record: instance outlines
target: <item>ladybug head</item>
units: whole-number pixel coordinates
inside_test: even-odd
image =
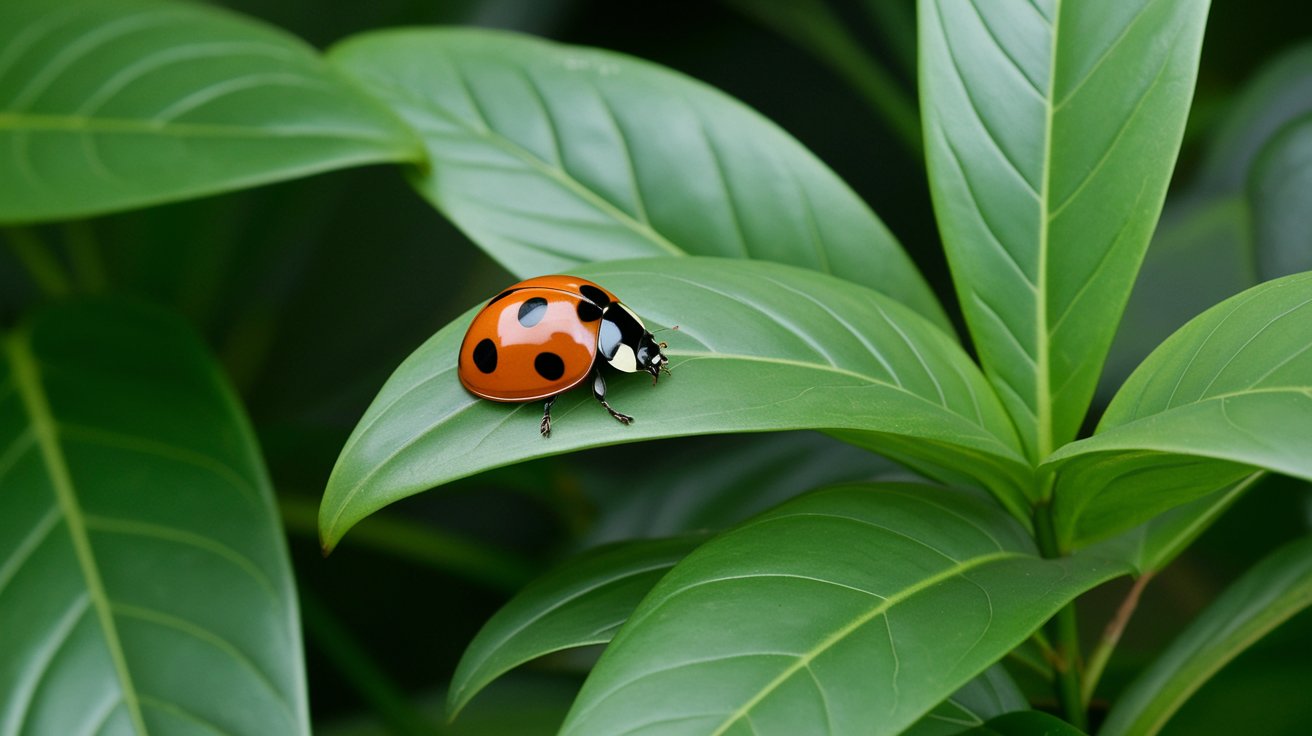
[[[641,339],[636,354],[638,368],[646,371],[653,376],[653,386],[657,382],[661,373],[670,374],[667,364],[668,360],[662,351],[666,344],[656,342],[650,333],[645,333]]]

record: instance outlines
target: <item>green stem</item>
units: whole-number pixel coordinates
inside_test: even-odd
[[[453,535],[433,527],[375,514],[352,529],[351,538],[354,545],[384,552],[446,572],[455,574],[503,593],[515,593],[536,573],[535,567],[528,562],[501,550]],[[289,532],[318,539],[318,501],[299,496],[284,496],[278,500],[285,527]]]
[[[435,736],[442,733],[441,729],[413,706],[403,692],[382,670],[347,629],[331,612],[328,607],[303,585],[300,594],[301,610],[307,636],[326,657],[387,726],[388,732],[408,736]]]
[[[1074,600],[1060,610],[1048,624],[1049,634],[1053,641],[1053,660],[1057,699],[1068,722],[1082,731],[1088,728],[1087,713],[1082,695],[1080,664],[1080,649],[1075,604]],[[1054,558],[1062,556],[1053,523],[1051,505],[1045,502],[1035,507],[1034,520],[1039,548],[1045,557]]]
[[[10,228],[5,231],[6,239],[15,255],[25,268],[35,284],[47,295],[53,297],[63,297],[69,294],[71,290],[69,280],[58,260],[53,254],[50,248],[38,238],[34,232],[25,228]]]
[[[1082,701],[1086,706],[1090,702],[1111,655],[1117,645],[1126,626],[1137,606],[1144,588],[1154,575],[1151,571],[1137,578],[1123,600],[1116,613],[1109,622],[1099,642],[1091,652],[1085,669],[1082,696]]]

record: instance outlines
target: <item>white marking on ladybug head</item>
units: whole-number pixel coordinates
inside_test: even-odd
[[[614,356],[607,359],[607,362],[614,368],[622,372],[630,373],[638,371],[637,359],[633,349],[628,345],[621,343],[618,348]]]

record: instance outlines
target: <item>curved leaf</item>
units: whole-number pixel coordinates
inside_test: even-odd
[[[413,353],[393,374],[344,447],[326,489],[319,519],[324,549],[330,549],[355,522],[392,501],[482,470],[575,449],[651,438],[716,433],[810,429],[843,430],[844,440],[875,449],[896,446],[899,452],[929,454],[931,460],[993,489],[1018,515],[1025,515],[1018,487],[1031,471],[1020,459],[1011,426],[991,390],[970,359],[951,339],[902,305],[874,292],[824,274],[765,262],[698,258],[668,258],[594,265],[575,272],[606,284],[652,325],[679,325],[679,330],[663,333],[673,376],[654,388],[639,376],[612,377],[610,403],[638,419],[629,427],[614,422],[583,389],[566,395],[555,404],[552,436],[546,440],[537,434],[540,402],[511,406],[476,399],[462,388],[456,376],[457,352],[472,312],[453,322]]]
[[[87,304],[49,309],[3,340],[0,365],[0,618],[5,664],[0,670],[0,731],[7,733],[175,733],[199,730],[236,734],[309,734],[297,601],[289,563],[270,488],[250,430],[232,394],[201,345],[182,324],[158,314],[115,304]]]
[[[651,462],[658,472],[632,474],[617,485],[613,467],[603,467],[595,472],[584,462],[579,469],[586,494],[598,509],[598,517],[583,538],[586,545],[627,539],[665,537],[695,531],[725,529],[805,491],[839,483],[878,480],[916,480],[915,476],[884,458],[821,434],[805,432],[783,432],[770,434],[695,438],[673,450],[666,445],[643,445],[644,462]],[[677,473],[659,472],[665,468],[677,468]]]
[[[1312,206],[1312,113],[1308,113],[1292,122],[1273,137],[1263,150],[1251,173],[1248,189],[1248,200],[1253,211],[1252,223],[1257,264],[1262,278],[1274,278],[1312,269],[1312,229],[1309,225],[1308,213]]]
[[[272,27],[206,5],[145,0],[80,0],[52,3],[41,0],[8,0],[0,5],[0,222],[25,222],[76,217],[226,191],[363,163],[423,159],[412,132],[380,106],[338,77],[309,45]]]
[[[658,580],[693,549],[706,540],[706,536],[694,535],[667,539],[626,542],[592,550],[568,561],[529,585],[504,606],[482,628],[466,650],[454,674],[448,696],[448,711],[454,716],[489,683],[515,667],[543,655],[566,649],[607,643]]]
[[[1208,607],[1118,699],[1103,725],[1100,734],[1147,736],[1157,733],[1181,705],[1208,679],[1232,659],[1277,626],[1312,604],[1312,537],[1307,537],[1282,547],[1247,572]]]
[[[1003,714],[1028,708],[1028,704],[1022,692],[1003,666],[998,664],[986,670],[928,713],[900,736],[947,736],[960,733],[974,725],[981,725],[987,720]]]
[[[1159,347],[1127,381],[1108,408],[1094,436],[1069,445],[1056,452],[1044,467],[1057,473],[1054,498],[1058,535],[1067,542],[1086,542],[1138,524],[1167,509],[1229,485],[1257,467],[1312,480],[1312,272],[1264,283],[1221,303],[1190,322]]]
[[[963,733],[962,736],[1084,736],[1084,732],[1072,726],[1067,722],[1046,713],[1038,711],[1022,711],[1008,714],[997,717],[978,727]]]
[[[777,126],[717,90],[666,69],[616,53],[557,44],[507,33],[469,30],[410,29],[376,32],[354,37],[332,49],[329,59],[401,114],[422,136],[433,165],[415,175],[416,188],[504,267],[521,277],[568,270],[583,262],[684,254],[755,258],[793,264],[831,273],[886,293],[950,331],[940,305],[896,241],[874,214],[833,172]]]
[[[836,733],[897,734],[1024,639],[1059,608],[1081,592],[1123,571],[1092,559],[1041,559],[1026,531],[994,504],[970,494],[923,485],[846,486],[810,493],[759,516],[701,546],[661,580],[607,648],[582,690],[564,727],[563,734],[608,734],[678,728],[679,732],[713,734],[736,733],[747,727],[759,734]]]
[[[1138,0],[1113,4],[1016,0],[959,4],[920,0],[921,91],[932,194],[960,301],[986,371],[1016,422],[1030,458],[1038,460],[1074,437],[1084,417],[1107,351],[1162,204],[1191,99],[1208,3],[1195,0]]]

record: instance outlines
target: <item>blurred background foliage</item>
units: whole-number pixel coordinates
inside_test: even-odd
[[[37,283],[16,257],[35,238],[50,244],[79,290],[130,295],[173,307],[197,327],[237,384],[257,431],[282,504],[304,607],[312,708],[317,731],[325,734],[420,733],[552,733],[581,681],[589,655],[550,657],[491,687],[452,727],[440,716],[443,688],[467,642],[512,591],[570,551],[623,536],[648,536],[688,526],[720,526],[823,482],[892,475],[901,471],[830,439],[808,434],[767,439],[704,438],[608,448],[497,470],[406,501],[363,523],[331,558],[321,559],[315,533],[317,500],[344,440],[387,376],[413,348],[455,316],[512,280],[412,191],[393,166],[343,171],[233,194],[70,223],[7,231],[0,253],[0,324],[9,325],[24,311],[68,286]],[[403,25],[458,24],[502,28],[624,52],[688,73],[746,102],[796,136],[857,190],[895,233],[947,305],[955,302],[934,225],[916,128],[914,3],[910,0],[845,0],[618,3],[595,0],[276,0],[227,0],[226,7],[281,27],[322,48],[353,32]],[[1312,267],[1312,228],[1303,228],[1302,249],[1274,255],[1261,249],[1263,228],[1305,225],[1312,197],[1312,95],[1312,33],[1303,2],[1215,0],[1211,11],[1195,102],[1167,208],[1104,378],[1104,398],[1152,346],[1201,309],[1261,279]],[[1257,559],[1312,525],[1312,495],[1306,485],[1272,477],[1261,492],[1249,494],[1149,587],[1098,695],[1108,698],[1210,599]],[[1169,733],[1298,733],[1312,718],[1312,618],[1304,612],[1230,665],[1184,708]],[[1128,581],[1090,594],[1084,632],[1091,641],[1123,594]]]

